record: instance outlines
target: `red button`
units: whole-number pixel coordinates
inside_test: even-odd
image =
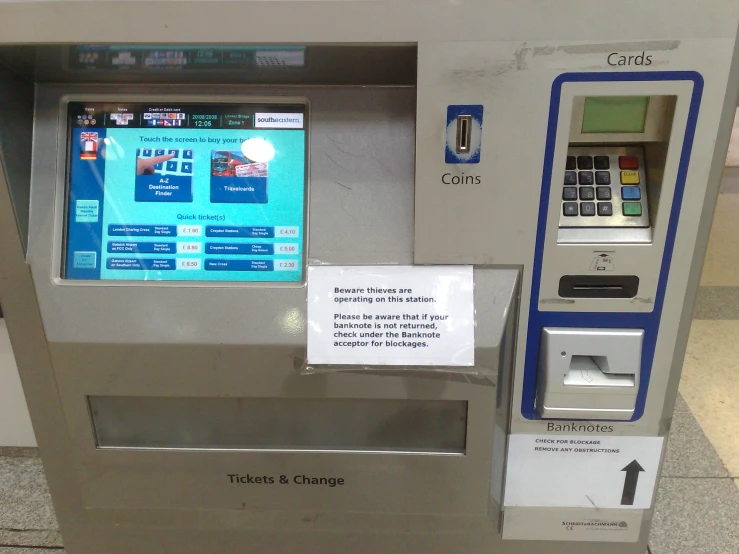
[[[620,169],[625,170],[635,170],[639,168],[639,162],[637,156],[619,156],[619,165]]]

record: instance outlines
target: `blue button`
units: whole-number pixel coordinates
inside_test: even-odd
[[[141,156],[141,149],[137,149],[136,152],[136,156],[139,157]]]
[[[183,153],[183,158],[186,159],[192,159],[193,157],[193,151],[191,150],[184,150]]]
[[[206,243],[205,254],[221,254],[244,255],[274,255],[274,245],[267,243]]]
[[[129,242],[109,241],[107,247],[107,253],[125,253],[134,254],[138,253],[147,254],[177,254],[177,243],[139,242]]]
[[[205,263],[205,271],[274,271],[274,264],[273,260],[247,260],[239,259],[235,260],[215,259],[206,258]]]
[[[156,164],[155,163],[154,168],[157,172],[158,171],[162,170],[163,166],[163,163],[161,162]]]
[[[178,165],[176,161],[168,161],[167,164],[167,168],[166,166],[167,171],[175,172],[177,171],[177,167]]]
[[[192,163],[190,162],[183,162],[182,165],[181,169],[182,173],[192,173]]]
[[[96,223],[99,219],[99,200],[75,200],[75,222],[80,223]]]
[[[96,265],[97,253],[95,252],[75,251],[73,257],[73,264],[74,268],[83,269],[95,269]]]
[[[158,149],[156,150],[155,151],[155,156],[158,156],[165,155],[165,150],[163,149]]]
[[[150,157],[152,154],[152,150],[150,149],[144,149],[143,152],[143,156],[146,157]]]
[[[206,237],[219,237],[274,238],[274,227],[257,227],[235,226],[206,226]]]
[[[108,236],[177,236],[177,226],[143,225],[132,225],[110,224],[108,227]]]
[[[621,188],[622,198],[624,200],[641,200],[641,192],[640,187],[636,186],[625,186]]]
[[[192,177],[176,175],[171,176],[153,175],[142,175],[136,176],[135,183],[135,193],[134,198],[136,202],[193,202],[192,187]]]
[[[176,156],[174,157],[178,157],[179,155],[179,150],[175,149],[169,149],[167,153]]]
[[[176,266],[175,259],[131,258],[108,258],[106,265],[107,269],[112,270],[175,270]]]

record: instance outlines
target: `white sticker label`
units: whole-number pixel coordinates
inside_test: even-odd
[[[275,254],[284,255],[293,255],[298,253],[300,246],[298,243],[276,243],[274,250]]]
[[[176,258],[176,268],[179,270],[200,270],[202,267],[202,261],[197,258]]]
[[[202,236],[202,225],[177,225],[177,232],[178,236]]]
[[[303,120],[304,114],[300,113],[258,113],[260,112],[254,114],[254,128],[274,128],[297,129],[303,129]]]
[[[651,508],[664,439],[660,437],[585,436],[563,435],[518,435],[510,435],[504,500],[505,506],[540,507],[566,507],[646,509]]]
[[[202,243],[198,242],[177,242],[177,254],[200,254],[202,251]]]
[[[326,266],[308,268],[308,363],[317,364],[453,366],[474,366],[474,324],[473,269],[468,266],[448,267],[386,267]]]

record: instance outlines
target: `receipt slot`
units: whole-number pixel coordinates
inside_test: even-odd
[[[644,554],[654,513],[654,500],[707,240],[739,93],[738,4],[733,0],[665,0],[568,2],[471,0],[281,1],[96,2],[0,0],[0,95],[0,297],[63,539],[68,554],[323,553]]]

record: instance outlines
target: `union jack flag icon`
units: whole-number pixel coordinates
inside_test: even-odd
[[[97,160],[98,140],[98,132],[80,132],[80,143],[81,148],[80,157],[81,160]]]

